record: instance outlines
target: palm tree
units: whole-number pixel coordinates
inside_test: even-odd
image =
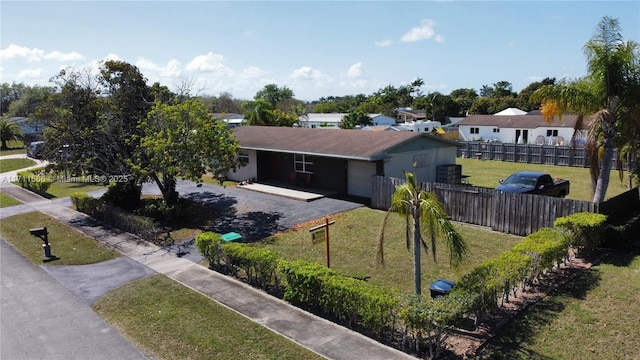
[[[594,194],[593,202],[603,202],[608,187],[612,161],[615,147],[623,145],[630,138],[623,136],[618,136],[623,142],[616,144],[615,138],[632,123],[640,126],[640,47],[638,43],[631,41],[624,42],[620,33],[620,28],[617,20],[605,16],[599,23],[594,37],[587,42],[584,47],[588,62],[588,76],[579,80],[544,86],[537,90],[531,97],[541,102],[541,112],[548,122],[556,115],[560,118],[563,113],[571,112],[577,114],[576,129],[580,129],[586,121],[588,125],[588,132],[586,148],[590,163],[590,169]]]
[[[19,141],[24,140],[24,135],[22,130],[17,124],[9,122],[6,118],[0,119],[0,135],[1,145],[0,150],[8,150],[7,141]]]
[[[391,200],[391,206],[384,219],[378,243],[378,261],[384,265],[383,245],[384,241],[384,232],[390,213],[396,213],[404,216],[406,220],[405,232],[407,249],[410,250],[411,238],[413,242],[414,282],[416,296],[421,294],[421,273],[420,246],[428,253],[429,246],[424,242],[423,235],[430,241],[431,251],[435,263],[436,261],[436,242],[440,237],[445,243],[449,252],[449,261],[452,266],[457,266],[467,253],[468,249],[465,241],[452,225],[440,202],[434,194],[420,189],[413,174],[405,170],[406,183],[397,186]],[[413,232],[411,235],[411,225],[413,225]]]

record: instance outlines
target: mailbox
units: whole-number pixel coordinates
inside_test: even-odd
[[[51,254],[51,250],[50,245],[48,241],[48,231],[46,227],[38,227],[40,228],[35,228],[29,229],[30,234],[36,237],[38,237],[44,242],[43,247],[44,253],[47,258],[51,258],[56,257]]]

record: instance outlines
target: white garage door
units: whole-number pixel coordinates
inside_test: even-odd
[[[372,191],[372,178],[376,173],[376,164],[371,162],[355,161],[348,161],[347,167],[348,185],[348,194],[350,195],[370,198]]]

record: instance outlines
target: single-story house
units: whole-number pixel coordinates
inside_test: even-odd
[[[397,113],[397,123],[410,122],[415,122],[421,120],[423,121],[426,120],[426,114],[425,110],[415,110],[409,107],[403,107],[396,109]]]
[[[239,157],[245,165],[234,172],[229,172],[227,178],[234,181],[253,179],[258,182],[272,181],[277,182],[292,182],[345,195],[370,198],[372,194],[372,177],[376,175],[403,178],[405,170],[414,172],[419,181],[436,182],[437,166],[455,164],[457,148],[457,143],[422,133],[403,131],[372,131],[336,129],[331,131],[325,131],[318,129],[294,127],[243,126],[232,130],[239,142]]]
[[[347,113],[310,113],[299,117],[299,123],[301,127],[310,128],[318,128],[322,127],[335,128],[339,128],[340,123]],[[395,125],[395,119],[383,114],[367,114],[372,120],[373,126],[386,125]]]
[[[213,120],[222,121],[226,124],[227,128],[233,128],[241,126],[245,122],[245,118],[243,114],[231,113],[215,113],[211,115]]]
[[[491,115],[471,115],[457,123],[460,139],[464,141],[484,141],[508,143],[569,146],[572,138],[577,117],[573,115],[563,115],[561,119],[556,118],[547,122],[541,114],[524,114],[517,115],[499,114]],[[586,134],[585,130],[580,130],[575,139],[577,146],[582,146],[586,140]]]

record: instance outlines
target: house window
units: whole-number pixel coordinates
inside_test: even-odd
[[[238,156],[238,160],[241,166],[245,166],[249,164],[249,155],[247,151],[245,150],[240,150]]]
[[[413,165],[417,168],[425,167],[428,166],[426,154],[415,154],[417,155],[413,155]]]
[[[479,128],[477,127],[473,127],[471,128],[470,129],[470,133],[473,134],[479,134]]]
[[[493,133],[499,133],[500,131],[500,129],[498,128],[493,128]]]
[[[547,130],[547,136],[558,136],[558,130]]]
[[[294,157],[294,169],[296,172],[313,174],[313,161],[312,163],[310,157],[306,156],[303,154],[295,154]]]

